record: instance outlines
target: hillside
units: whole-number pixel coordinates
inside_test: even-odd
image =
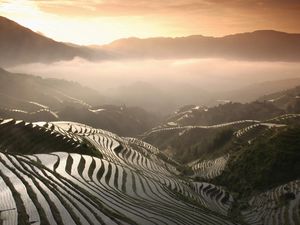
[[[28,123],[11,120],[5,120],[0,123],[0,143],[1,149],[0,156],[0,185],[1,191],[0,198],[1,220],[9,224],[28,224],[32,223],[43,224],[176,224],[236,224],[226,216],[230,201],[226,200],[225,193],[220,187],[219,191],[223,194],[224,201],[217,199],[208,199],[209,188],[205,191],[198,191],[198,183],[189,183],[184,179],[179,177],[177,169],[171,164],[162,159],[158,150],[151,146],[135,139],[125,139],[106,131],[92,128],[83,124],[59,122],[55,123]],[[16,136],[21,137],[32,134],[41,136],[27,143],[20,139],[19,144],[37,147],[26,154],[23,150],[20,153],[14,142]],[[54,142],[42,143],[43,148],[38,147],[41,138],[48,138],[57,139],[59,145],[73,146],[73,150],[64,151],[60,148],[53,149]],[[86,142],[98,155],[87,155],[80,149]],[[17,133],[10,133],[10,139],[6,139],[6,132],[17,128],[22,129]]]
[[[246,208],[241,198],[231,191],[231,184],[237,191],[241,190],[231,182],[224,184],[229,191],[213,183],[221,182],[214,179],[209,182],[203,182],[181,173],[183,167],[190,167],[194,173],[202,174],[221,175],[218,179],[225,177],[231,164],[240,162],[232,160],[232,156],[216,159],[214,163],[198,162],[188,165],[180,164],[149,144],[134,138],[122,138],[112,133],[82,124],[70,122],[45,122],[31,123],[9,119],[0,121],[0,186],[1,190],[0,197],[1,220],[8,224],[120,224],[224,224],[276,224],[299,224],[299,183],[297,169],[291,162],[297,162],[296,154],[297,138],[299,128],[286,129],[280,128],[278,135],[270,137],[267,141],[262,141],[270,148],[258,150],[268,154],[263,160],[273,159],[274,164],[261,164],[266,168],[270,165],[274,165],[277,170],[276,165],[288,164],[291,171],[289,177],[285,176],[273,183],[277,187],[252,194],[248,193],[247,197],[252,199]],[[257,155],[257,143],[238,151],[246,157],[252,154]],[[294,143],[288,152],[280,147],[283,142]],[[237,171],[242,177],[245,170]],[[248,161],[243,168],[249,168]],[[263,207],[271,203],[270,208]],[[269,175],[262,173],[262,178]]]
[[[297,86],[297,87],[284,90],[260,97],[258,100],[262,102],[269,102],[273,104],[275,106],[288,112],[289,113],[299,113],[300,111],[300,86]]]
[[[279,109],[271,103],[265,102],[253,101],[255,102],[245,103],[230,102],[211,107],[188,105],[178,109],[172,114],[166,118],[165,123],[161,126],[169,126],[169,124],[181,126],[186,126],[190,125],[194,126],[199,125],[211,125],[241,120],[263,120],[283,114],[284,112],[283,110]]]
[[[34,32],[29,29],[22,26],[4,17],[0,17],[0,65],[1,67],[27,63],[40,62],[46,63],[63,60],[71,60],[75,57],[80,57],[88,59],[93,59],[97,58],[100,59],[107,56],[104,52],[92,50],[88,48],[84,47],[76,46],[72,46],[62,43],[55,41],[44,36]]]
[[[0,117],[4,118],[8,118],[12,117],[28,121],[48,121],[61,120],[68,121],[70,120],[87,124],[99,128],[107,129],[122,135],[136,135],[146,131],[156,125],[159,118],[155,115],[151,114],[140,108],[135,107],[117,106],[106,105],[109,99],[101,95],[96,91],[82,86],[77,83],[56,79],[44,79],[40,77],[28,75],[10,73],[0,68]]]
[[[299,190],[300,186],[299,179],[300,174],[299,161],[299,136],[300,114],[285,114],[264,121],[252,120],[245,120],[209,126],[171,126],[154,129],[144,134],[141,138],[146,141],[161,149],[164,154],[182,162],[184,166],[179,169],[183,174],[200,183],[203,190],[207,187],[206,182],[223,187],[233,196],[234,200],[228,213],[232,217],[249,224],[298,224],[300,200]]]
[[[115,41],[110,44],[101,47],[100,49],[107,50],[118,53],[124,57],[132,57],[137,58],[141,57],[146,58],[220,58],[257,61],[300,61],[300,34],[291,34],[270,30],[259,30],[254,32],[237,34],[221,37],[208,37],[197,35],[185,37],[171,38],[151,38],[145,39],[133,38],[123,39]]]
[[[23,74],[11,73],[0,68],[0,106],[4,109],[20,110],[30,112],[35,112],[44,109],[49,109],[53,111],[56,111],[64,107],[66,103],[80,105],[87,107],[90,105],[99,104],[107,101],[107,99],[99,94],[95,91],[89,88],[81,86],[77,83],[58,79],[43,79],[41,77]]]
[[[222,175],[216,179],[218,183],[229,188],[230,190],[241,193],[243,195],[247,195],[249,191],[264,191],[300,178],[300,163],[299,165],[300,157],[299,151],[300,139],[300,126],[290,126],[284,128],[267,130],[267,132],[260,136],[250,145],[243,146],[245,145],[235,147],[232,151],[232,154]],[[252,171],[248,171],[250,167]],[[272,175],[276,173],[276,177]]]
[[[74,121],[80,122],[91,126],[111,131],[116,133],[122,136],[135,136],[148,130],[159,123],[160,117],[155,114],[148,112],[141,108],[137,107],[127,107],[124,105],[120,106],[114,105],[101,105],[97,107],[85,108],[87,107],[80,107],[80,108],[70,105],[65,107],[61,110],[58,113],[59,118],[63,120]]]
[[[181,108],[176,111],[164,120],[160,125],[155,127],[139,136],[143,140],[157,147],[166,154],[174,159],[183,163],[190,163],[194,161],[208,160],[212,160],[219,157],[223,157],[235,147],[236,138],[246,141],[251,141],[254,137],[263,133],[271,127],[299,124],[298,114],[287,114],[290,112],[278,108],[270,102],[265,102],[257,101],[245,104],[237,103],[228,103],[209,108],[192,105],[188,105]]]

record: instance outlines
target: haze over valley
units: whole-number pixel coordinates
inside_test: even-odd
[[[29,30],[5,18],[1,18],[1,33],[2,53],[1,58],[2,64],[8,71],[32,74],[49,78],[57,78],[76,81],[85,86],[95,89],[102,95],[111,99],[112,103],[125,104],[132,106],[139,106],[151,111],[162,114],[166,114],[185,104],[197,104],[214,105],[218,104],[217,100],[225,99],[244,102],[255,99],[264,94],[269,94],[274,91],[291,87],[300,83],[297,79],[300,69],[298,61],[300,61],[299,50],[291,45],[300,46],[300,35],[271,31],[258,31],[251,33],[239,34],[215,39],[197,36],[175,39],[162,38],[152,39],[136,39],[120,40],[104,46],[85,47],[56,42]],[[249,95],[244,97],[240,93],[249,86],[259,89],[260,83],[268,81],[280,81],[285,80],[283,87],[274,83],[268,90],[258,92],[254,91]],[[251,49],[247,47],[252,42],[259,42],[260,45]],[[216,41],[225,47],[217,47],[215,51],[208,45],[216,46]],[[26,36],[26,42],[18,39]],[[161,96],[158,100],[153,92]],[[285,43],[290,43],[290,47],[286,48]],[[260,58],[256,55],[265,55]],[[272,38],[272,43],[267,38]],[[156,46],[161,46],[155,50]],[[192,46],[200,46],[196,48]]]

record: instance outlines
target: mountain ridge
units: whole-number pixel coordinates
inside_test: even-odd
[[[279,31],[269,30],[257,30],[255,31],[228,35],[221,37],[213,37],[198,35],[194,35],[183,37],[177,37],[173,38],[167,37],[137,38],[127,38],[114,41],[108,45],[99,46],[100,49],[108,50],[122,54],[126,57],[163,58],[219,58],[245,60],[256,61],[299,61],[300,59],[299,47],[300,39],[300,34],[294,33],[292,34]]]
[[[0,66],[11,66],[21,64],[40,62],[47,63],[64,60],[71,60],[76,57],[80,57],[90,61],[97,61],[105,59],[117,60],[124,59],[138,59],[143,58],[166,59],[203,58],[220,58],[232,60],[261,61],[273,61],[296,62],[300,61],[300,34],[292,34],[279,31],[269,30],[259,30],[251,32],[240,33],[228,35],[221,37],[212,37],[200,35],[192,35],[184,37],[156,37],[143,39],[134,37],[116,40],[106,45],[94,46],[82,46],[69,43],[58,42],[33,31],[9,19],[0,16],[0,50],[2,53],[0,57]]]
[[[97,51],[90,49],[86,47],[78,46],[71,46],[61,42],[56,41],[43,35],[41,35],[5,17],[0,16],[0,49],[1,53],[0,58],[0,66],[10,66],[18,64],[31,63],[37,62],[48,63],[63,60],[71,60],[76,57],[80,57],[85,58],[91,60],[95,58],[100,58],[105,55],[101,51]]]

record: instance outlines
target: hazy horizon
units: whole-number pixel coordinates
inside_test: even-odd
[[[215,105],[217,99],[227,99],[237,101],[249,101],[270,93],[272,88],[267,86],[264,92],[261,87],[254,87],[263,82],[272,82],[296,78],[300,78],[299,50],[292,44],[300,42],[300,35],[289,34],[271,31],[263,31],[245,34],[234,35],[216,40],[210,38],[194,37],[174,39],[132,40],[124,40],[99,49],[75,47],[52,41],[29,30],[12,21],[2,18],[1,25],[3,30],[2,45],[4,49],[2,60],[9,65],[3,67],[12,72],[25,73],[50,78],[55,78],[75,81],[82,85],[95,89],[102,95],[112,100],[111,104],[125,104],[141,107],[149,110],[167,113],[183,105],[190,104]],[[272,92],[279,91],[283,88],[289,88],[300,84],[296,82],[278,87]],[[12,1],[6,1],[2,5],[13,6]],[[82,27],[78,26],[75,30],[82,31]],[[249,93],[252,84],[255,90]],[[48,28],[55,29],[50,22]],[[35,5],[31,0],[29,6]],[[258,44],[252,46],[253,41]],[[24,35],[24,40],[20,37]],[[243,92],[248,92],[244,96]]]
[[[284,1],[254,0],[239,1],[229,0],[225,0],[217,2],[212,0],[203,0],[199,1],[193,0],[183,1],[179,0],[173,1],[138,1],[128,0],[122,1],[118,0],[112,1],[77,1],[74,5],[70,0],[48,1],[36,1],[30,0],[26,1],[4,0],[0,0],[0,15],[4,16],[17,22],[22,25],[53,39],[58,41],[67,42],[83,45],[97,45],[106,44],[118,39],[132,37],[146,38],[151,37],[177,37],[188,36],[198,34],[206,36],[214,36],[218,37],[236,33],[240,33],[258,30],[277,30],[292,33],[300,33],[300,27],[298,22],[300,18],[298,11],[300,3],[293,0]]]

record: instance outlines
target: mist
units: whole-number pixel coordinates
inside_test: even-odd
[[[57,78],[75,81],[85,86],[95,89],[101,94],[112,99],[112,103],[121,104],[127,104],[133,106],[139,106],[152,111],[169,112],[184,104],[197,104],[212,105],[217,104],[217,99],[222,99],[227,97],[226,93],[233,92],[263,82],[289,79],[294,78],[300,78],[300,67],[299,63],[282,62],[262,62],[238,61],[212,58],[208,59],[154,60],[155,59],[135,60],[124,60],[93,62],[87,61],[81,58],[76,58],[71,61],[62,61],[50,64],[37,63],[20,65],[13,67],[7,69],[10,71],[31,74],[41,76],[47,78]]]

